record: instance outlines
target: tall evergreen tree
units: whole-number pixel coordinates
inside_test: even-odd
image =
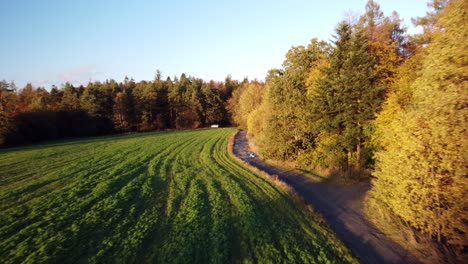
[[[354,32],[349,24],[343,22],[337,27],[335,49],[331,56],[329,68],[325,70],[325,77],[317,85],[317,97],[314,105],[316,113],[321,120],[321,126],[324,130],[337,135],[336,144],[347,153],[347,166],[359,168],[362,163],[361,153],[363,145],[368,139],[365,132],[379,109],[382,101],[381,89],[376,84],[376,76],[374,70],[375,61],[368,51],[368,44],[363,32],[359,30]]]
[[[88,113],[93,116],[97,116],[101,117],[105,115],[105,98],[101,91],[100,83],[96,82],[94,84],[90,82],[84,91],[80,98],[80,104],[82,109]]]
[[[75,111],[80,109],[80,102],[78,97],[78,93],[74,87],[69,83],[68,82],[64,85],[63,90],[63,94],[60,109],[66,111]]]

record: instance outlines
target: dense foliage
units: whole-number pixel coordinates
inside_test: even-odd
[[[373,196],[390,207],[392,211],[414,226],[450,244],[467,246],[466,235],[468,231],[467,223],[466,198],[468,194],[467,165],[468,134],[466,126],[468,119],[468,53],[468,35],[467,31],[468,11],[468,1],[452,1],[435,15],[436,23],[432,26],[431,41],[426,48],[419,50],[417,55],[402,66],[397,81],[389,95],[384,109],[379,115],[377,121],[377,133],[375,137],[382,149],[376,156],[376,166]]]
[[[352,177],[374,175],[372,197],[384,205],[410,225],[448,244],[463,247],[468,246],[466,238],[468,218],[466,203],[468,186],[467,171],[467,135],[468,70],[467,1],[461,0],[443,1],[433,1],[431,5],[434,11],[414,22],[424,28],[423,33],[408,37],[396,12],[386,18],[375,1],[370,0],[363,15],[354,23],[343,21],[337,26],[333,43],[329,44],[314,38],[307,47],[300,46],[291,48],[286,55],[282,69],[272,69],[261,87],[244,86],[234,93],[232,101],[239,107],[230,107],[235,122],[247,129],[264,157],[310,166],[325,172],[338,172],[343,176]],[[251,94],[260,94],[260,98],[253,100]]]
[[[233,95],[233,101],[239,102],[232,112],[235,121],[239,125],[247,128],[261,149],[264,157],[296,162],[324,169],[331,168],[346,172],[373,166],[372,156],[376,147],[371,143],[371,136],[374,129],[373,120],[380,109],[389,86],[393,81],[397,65],[409,55],[410,49],[396,13],[391,17],[385,17],[376,3],[370,1],[366,7],[366,12],[355,25],[344,21],[336,27],[335,41],[331,44],[314,38],[307,47],[300,46],[291,48],[286,55],[282,69],[274,69],[269,72],[262,91],[255,91],[249,86],[243,87]],[[263,99],[253,100],[247,95],[260,93]],[[242,110],[243,105],[249,105],[249,111]]]
[[[168,129],[184,129],[205,127],[214,124],[226,125],[230,123],[230,119],[224,105],[234,89],[238,86],[238,82],[226,77],[225,83],[212,81],[207,83],[200,79],[189,77],[183,74],[178,78],[162,81],[159,70],[154,81],[143,81],[136,83],[132,80],[127,78],[120,84],[112,80],[102,83],[98,82],[90,83],[85,87],[75,87],[68,82],[60,89],[53,87],[49,91],[43,88],[35,88],[29,84],[18,92],[14,83],[0,82],[0,144],[11,145],[57,138],[108,134],[113,132],[146,131]]]
[[[249,263],[258,262],[281,263],[358,263],[346,248],[316,214],[298,204],[288,191],[277,187],[273,182],[253,173],[238,162],[230,158],[227,149],[227,142],[234,129],[205,130],[150,133],[104,137],[9,149],[0,151],[0,259],[1,263],[61,263],[68,262],[101,263]]]

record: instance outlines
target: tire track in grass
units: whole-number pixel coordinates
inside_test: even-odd
[[[31,200],[37,199],[44,195],[55,195],[51,192],[59,192],[68,191],[73,188],[77,187],[73,185],[80,185],[86,183],[82,180],[92,175],[96,177],[96,172],[101,171],[102,173],[102,166],[98,163],[93,165],[90,170],[82,170],[82,166],[79,166],[79,161],[71,168],[63,172],[61,171],[56,172],[42,169],[31,174],[44,175],[39,178],[33,177],[19,181],[15,184],[20,188],[11,190],[13,186],[9,185],[3,185],[4,181],[1,185],[7,187],[4,189],[10,189],[10,192],[5,192],[5,196],[11,197],[9,201],[2,200],[2,205],[11,204],[11,199],[16,203],[21,202],[27,203]],[[45,185],[50,185],[50,183],[55,183],[58,185],[62,185],[66,186],[68,190],[61,190],[54,185],[48,186],[45,188],[44,180],[49,182]],[[107,158],[100,158],[104,161],[104,167],[112,165],[111,159]],[[30,192],[30,188],[41,189],[34,192]],[[67,160],[69,155],[65,155],[61,160]],[[78,153],[74,152],[72,153],[75,155]],[[80,186],[79,189],[84,189]],[[38,185],[38,188],[34,187]],[[53,176],[58,175],[60,176]]]
[[[200,163],[193,157],[201,155],[206,146],[210,144],[211,140],[206,138],[206,135],[199,137],[195,144],[189,148],[191,150],[181,154],[176,160],[179,162],[173,168],[177,170],[178,167],[182,167],[178,174],[173,177],[175,181],[179,181],[179,192],[180,196],[184,196],[180,201],[181,204],[175,218],[174,228],[168,233],[169,241],[165,244],[162,262],[172,258],[177,262],[177,259],[181,260],[188,257],[194,261],[206,263],[209,259],[212,260],[212,256],[206,252],[206,248],[209,248],[211,239],[209,239],[210,226],[214,224],[213,217],[211,216],[213,209],[213,205],[210,200],[207,183],[206,184],[207,175],[206,168],[203,170],[193,170],[194,167],[200,167]],[[182,249],[177,246],[183,240],[188,240],[186,243],[192,244],[191,250]],[[185,189],[189,192],[185,196]],[[185,167],[188,162],[190,167]],[[176,255],[176,249],[180,251]],[[203,240],[199,241],[201,237]]]
[[[181,202],[183,198],[186,194],[190,182],[180,182],[184,179],[191,175],[186,175],[184,169],[188,169],[186,165],[181,159],[182,153],[173,151],[170,156],[166,157],[167,162],[171,165],[168,169],[167,172],[169,182],[168,186],[169,192],[167,201],[166,210],[166,220],[170,220],[171,218],[175,216],[174,214],[178,209]],[[191,146],[196,143],[196,139],[192,138],[191,140],[186,141],[186,144],[181,144],[181,146],[178,150],[186,149],[190,149]]]
[[[139,249],[140,242],[146,239],[147,234],[155,228],[141,221],[142,215],[156,226],[158,219],[157,209],[150,209],[153,219],[141,209],[146,207],[145,206],[142,202],[141,191],[147,179],[149,179],[148,172],[148,165],[155,157],[148,152],[143,152],[144,159],[139,162],[135,162],[140,168],[139,172],[137,177],[131,181],[118,193],[116,198],[123,197],[123,198],[115,200],[120,200],[122,205],[130,204],[134,204],[134,206],[123,206],[123,212],[120,217],[125,221],[124,225],[117,226],[116,234],[122,234],[119,236],[110,236],[103,239],[105,244],[109,244],[107,250],[105,249],[98,253],[95,260],[105,259],[111,256],[124,259],[133,258]],[[119,247],[119,246],[128,249],[124,252],[133,252],[130,254],[123,255],[112,248]],[[136,186],[131,186],[132,182],[140,182],[137,184],[133,184]],[[132,195],[125,199],[127,194]],[[154,203],[153,205],[147,207],[148,208],[154,207]],[[131,216],[128,216],[129,212]],[[117,254],[115,256],[111,254]],[[124,190],[126,188],[129,190]]]
[[[259,227],[263,224],[257,219],[266,219],[267,217],[263,215],[259,215],[259,210],[255,211],[251,209],[250,214],[252,215],[246,215],[242,216],[242,211],[244,211],[248,203],[250,208],[255,208],[258,201],[258,199],[251,195],[257,193],[261,188],[257,186],[251,189],[240,183],[238,179],[234,181],[237,182],[240,189],[244,190],[245,195],[248,197],[243,205],[238,208],[241,213],[240,222],[241,222],[240,233],[244,233],[244,240],[249,242],[242,247],[246,255],[250,257],[261,256],[261,259],[273,259],[275,255],[281,254],[281,252],[275,250],[277,246],[270,246],[270,241],[276,242],[275,234],[267,230],[263,230]],[[210,150],[211,151],[210,156],[213,154],[215,147],[224,146],[226,142],[220,138],[217,140],[217,144],[213,145]],[[213,166],[220,168],[224,166],[212,161],[205,167],[209,168]],[[222,175],[224,180],[232,176],[229,171],[224,171]],[[261,255],[266,252],[270,252],[268,255]],[[240,193],[237,191],[232,191],[229,193]],[[263,249],[270,247],[269,251]],[[256,250],[261,247],[263,250]],[[257,234],[261,231],[261,235]],[[253,248],[254,252],[250,252]],[[206,160],[210,162],[210,159]]]
[[[35,216],[26,211],[32,222],[22,221],[28,227],[20,229],[28,236],[9,253],[3,253],[15,239],[0,232],[0,258],[6,263],[15,261],[42,262],[64,262],[71,259],[77,262],[169,262],[216,263],[239,262],[289,262],[293,261],[316,262],[326,242],[313,231],[314,224],[301,213],[284,190],[280,190],[269,181],[253,173],[226,153],[227,138],[233,129],[220,129],[163,133],[153,133],[83,141],[83,145],[78,141],[54,146],[43,156],[53,158],[53,162],[41,160],[38,152],[18,153],[24,158],[31,154],[39,160],[37,168],[19,169],[14,173],[40,172],[50,169],[49,173],[42,177],[28,177],[37,185],[43,180],[53,180],[34,190],[30,189],[31,197],[40,194],[40,198],[30,199],[26,205],[33,207]],[[342,262],[344,251],[336,257],[322,256],[322,260]],[[76,153],[82,156],[82,162],[66,162],[77,158]],[[74,175],[64,176],[69,165]],[[101,146],[100,152],[95,156],[97,146]],[[5,186],[0,178],[0,188]],[[63,162],[62,167],[54,162]],[[64,153],[59,157],[53,153]],[[32,228],[40,229],[37,234]],[[80,150],[73,153],[74,147]]]
[[[134,229],[137,234],[140,234],[139,239],[142,245],[135,253],[139,252],[140,255],[147,255],[144,258],[133,256],[134,261],[139,262],[147,260],[155,253],[149,246],[143,246],[156,243],[157,238],[161,239],[161,227],[165,212],[165,204],[167,193],[168,179],[166,173],[162,173],[162,171],[166,172],[166,168],[163,168],[168,165],[168,159],[162,157],[167,157],[167,154],[178,150],[184,147],[185,144],[190,142],[185,141],[178,145],[166,140],[167,144],[160,146],[156,149],[157,153],[148,164],[148,179],[160,179],[158,180],[154,180],[152,184],[149,184],[147,188],[142,188],[143,194],[147,189],[147,193],[151,191],[153,195],[151,197],[147,197],[150,210],[149,209],[143,213]],[[141,226],[144,228],[145,232],[141,232]],[[153,224],[150,227],[148,222]],[[128,232],[132,235],[132,230]],[[145,254],[145,251],[149,251],[150,252]],[[162,148],[162,152],[158,150]]]
[[[44,211],[48,212],[52,212],[49,210],[48,211],[46,210]],[[44,210],[45,209],[43,208],[40,210]],[[53,207],[55,206],[50,206]],[[52,205],[53,205],[53,204],[52,203]]]
[[[165,263],[170,262],[181,263],[189,259],[197,263],[206,263],[206,247],[204,238],[206,237],[207,211],[207,200],[206,193],[200,180],[196,179],[190,181],[190,187],[186,196],[173,220],[170,230],[165,238],[165,242],[162,246],[160,261]]]
[[[213,249],[210,255],[210,263],[226,263],[235,256],[240,255],[240,251],[232,252],[232,249],[236,250],[235,244],[239,240],[231,239],[235,237],[235,231],[232,227],[235,222],[232,215],[233,211],[228,209],[232,206],[225,190],[224,191],[221,187],[222,174],[220,174],[218,168],[209,162],[212,158],[214,147],[221,142],[222,138],[218,137],[218,138],[213,137],[208,140],[203,145],[197,159],[198,165],[202,165],[206,171],[203,176],[202,179],[206,189],[210,206],[211,227],[208,236],[209,248]]]
[[[241,167],[235,165],[228,162],[220,162],[215,158],[214,163],[219,167],[225,170],[224,172],[227,178],[229,178],[246,194],[249,205],[248,208],[257,208],[257,210],[249,210],[251,215],[241,215],[241,232],[244,233],[244,239],[249,243],[243,246],[244,250],[251,253],[246,253],[263,259],[272,259],[272,255],[281,255],[281,252],[273,250],[272,254],[267,254],[271,250],[270,241],[275,242],[274,233],[271,232],[272,229],[262,230],[262,220],[268,219],[268,216],[264,215],[265,208],[258,206],[259,202],[262,197],[263,188],[254,181],[252,179],[244,177],[244,172]],[[266,249],[268,250],[257,250],[260,248]],[[249,181],[253,186],[248,186]],[[225,140],[223,145],[225,147]],[[241,208],[242,211],[245,208]]]
[[[164,157],[158,164],[158,165],[154,170],[159,169],[159,176],[164,177],[165,183],[165,189],[162,194],[158,194],[162,203],[163,203],[159,211],[160,217],[157,225],[154,230],[153,234],[150,234],[145,240],[145,244],[152,245],[144,247],[143,252],[146,248],[146,252],[142,253],[143,256],[141,260],[153,262],[162,255],[160,251],[162,244],[167,236],[171,223],[170,218],[172,207],[175,206],[171,204],[175,194],[173,185],[175,181],[171,175],[172,168],[174,165],[174,161],[176,158],[175,154],[191,145],[197,138],[187,138],[183,141],[172,143],[175,140],[179,140],[178,135],[175,138],[171,139],[170,147],[167,148],[158,155]]]
[[[24,221],[22,225],[27,225],[33,223],[37,223],[32,227],[34,228],[43,225],[41,222],[46,221],[51,221],[48,219],[54,218],[53,215],[58,213],[53,213],[59,211],[58,209],[60,209],[60,204],[62,204],[63,200],[64,199],[55,199],[56,202],[50,203],[52,204],[47,204],[48,201],[45,199],[39,199],[38,197],[38,201],[33,201],[30,203],[34,202],[35,206],[34,211],[30,213],[29,212],[30,217]],[[21,225],[16,227],[9,227],[13,230],[17,228],[21,228]],[[62,193],[66,196],[62,196],[65,197],[68,195],[66,193]],[[68,202],[64,201],[65,205]],[[44,215],[45,211],[48,214]],[[16,222],[20,224],[22,223],[20,222]],[[52,222],[53,225],[56,222]],[[58,207],[54,205],[59,205]]]
[[[237,182],[226,176],[225,172],[218,166],[219,164],[213,162],[214,147],[225,142],[221,138],[217,138],[215,143],[209,147],[209,152],[204,155],[200,155],[200,163],[209,170],[211,177],[206,179],[207,188],[213,198],[215,204],[217,199],[225,202],[217,208],[220,211],[213,213],[214,222],[219,223],[212,228],[211,233],[213,237],[212,243],[218,246],[217,252],[226,252],[225,257],[230,256],[242,256],[242,259],[247,258],[254,260],[256,258],[254,252],[250,252],[251,245],[249,241],[245,242],[241,237],[245,230],[240,226],[236,216],[242,215],[253,216],[253,208],[249,208],[247,205],[250,200],[247,193],[240,186]],[[224,250],[217,242],[220,240],[229,243]],[[223,226],[230,227],[230,232],[224,231],[220,237],[220,231]],[[222,261],[222,257],[215,255],[215,260]],[[223,195],[223,199],[218,198],[220,193]],[[224,210],[229,207],[231,210]],[[247,235],[243,234],[244,238]]]
[[[54,215],[58,215],[61,211],[59,205],[56,209],[44,210],[51,216],[47,217],[36,216],[39,220],[35,222],[40,225],[46,225],[41,228],[27,231],[30,233],[35,234],[36,240],[35,244],[41,245],[43,242],[41,241],[70,240],[76,235],[83,237],[96,236],[100,237],[102,233],[106,233],[109,228],[109,223],[113,223],[117,221],[125,209],[120,208],[122,204],[119,194],[131,180],[130,176],[135,173],[140,168],[133,168],[132,170],[128,170],[125,177],[114,177],[114,181],[110,180],[111,188],[102,193],[96,197],[98,199],[103,198],[91,206],[84,216],[74,221],[80,223],[76,226],[82,226],[77,230],[69,230],[67,218],[62,221],[52,222],[47,219],[53,219]],[[53,253],[60,256],[60,252],[54,252],[61,248],[46,248],[45,252],[37,251],[30,255],[28,258],[34,261],[39,261],[45,259],[49,253]],[[90,254],[95,255],[93,248],[97,248],[98,244],[93,243],[91,239],[91,242],[86,244],[81,243],[79,246]],[[75,209],[75,213],[79,213],[81,208],[72,206],[71,209]],[[35,208],[35,211],[43,211],[43,207],[40,206]],[[87,226],[93,226],[94,232],[89,232]],[[74,213],[67,213],[69,219]],[[58,232],[53,232],[52,230],[63,230]],[[129,162],[135,162],[136,157]],[[50,230],[49,232],[44,232],[40,230]],[[53,207],[54,203],[49,207]],[[108,222],[104,222],[105,218]],[[109,212],[112,211],[112,216]]]

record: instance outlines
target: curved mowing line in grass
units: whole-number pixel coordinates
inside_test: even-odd
[[[319,219],[316,215],[295,202],[288,192],[252,172],[230,157],[227,151],[227,142],[234,129],[208,130],[155,133],[99,138],[49,144],[0,151],[0,263],[30,262],[35,263],[89,262],[196,263],[280,262],[327,263],[355,262],[349,251]]]

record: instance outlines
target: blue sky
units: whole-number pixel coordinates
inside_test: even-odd
[[[330,40],[337,23],[347,17],[357,16],[363,12],[366,0],[312,0],[264,1],[260,0],[216,1],[192,1],[176,0],[172,1],[142,0],[125,1],[115,0],[42,0],[0,0],[0,79],[13,80],[20,89],[28,82],[47,88],[54,84],[59,86],[67,81],[77,84],[85,84],[89,81],[112,79],[120,81],[127,75],[138,81],[153,79],[156,69],[160,69],[164,77],[184,73],[207,80],[223,80],[230,73],[234,79],[241,79],[245,77],[263,79],[269,69],[280,67],[287,51],[291,46],[306,45],[312,37]],[[427,10],[426,0],[379,0],[379,4],[386,15],[390,15],[393,10],[397,11],[407,26],[411,26],[410,18],[424,15]]]

